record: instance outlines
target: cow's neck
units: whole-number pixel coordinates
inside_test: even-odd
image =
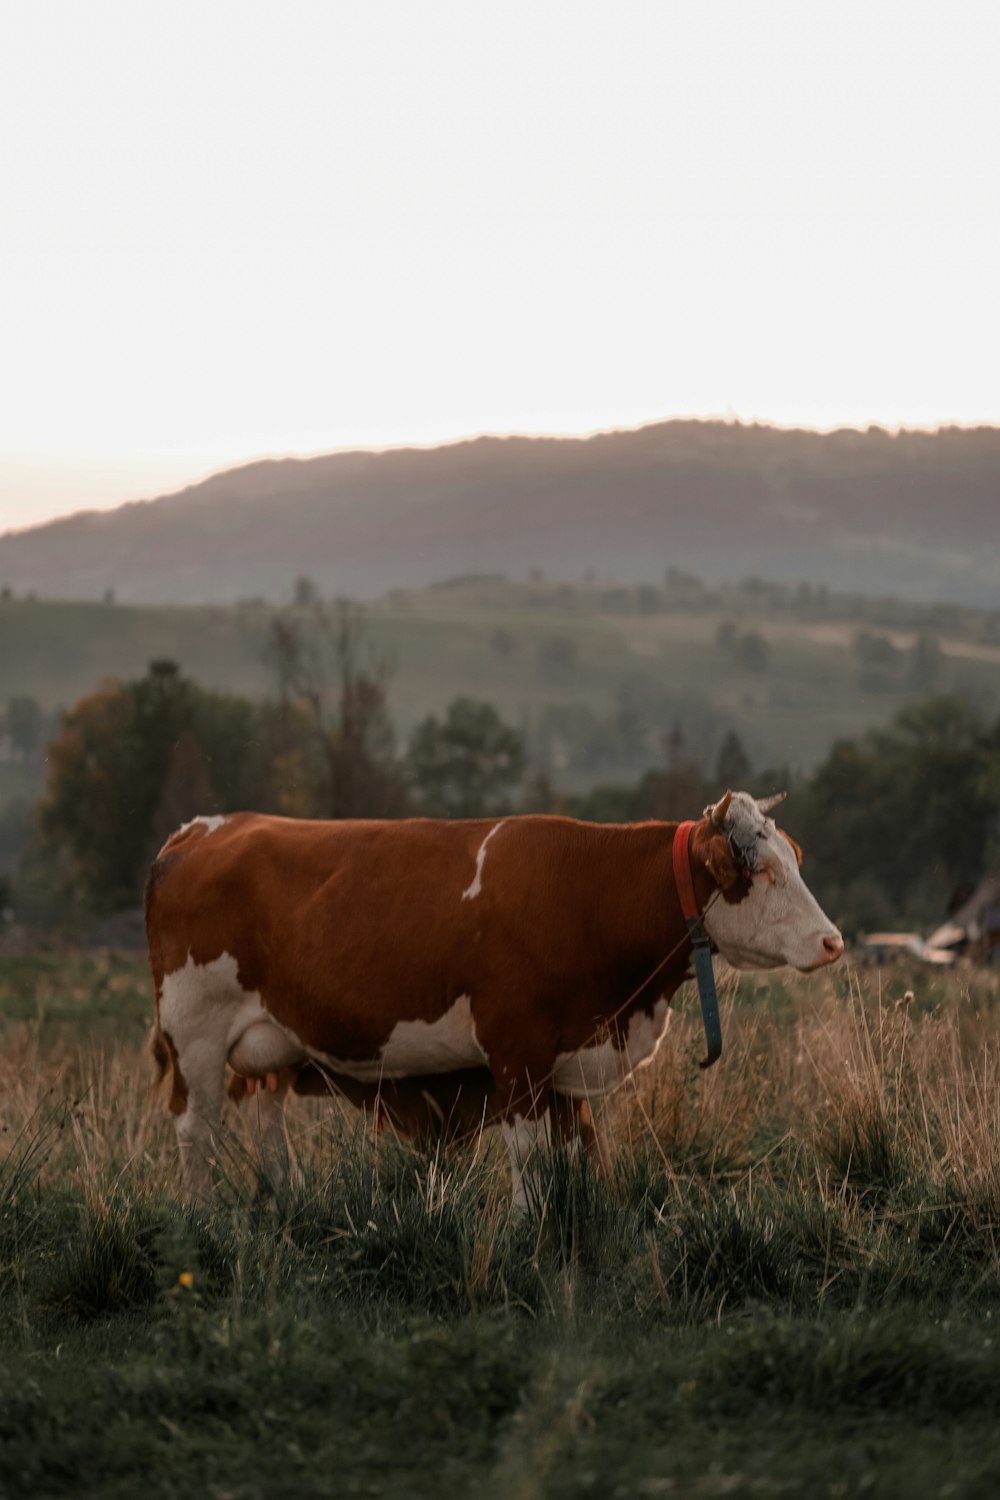
[[[615,836],[609,843],[609,866],[606,879],[600,882],[595,922],[600,944],[619,1003],[639,989],[631,1008],[651,1006],[660,995],[672,996],[686,975],[690,954],[690,944],[674,881],[672,863],[673,824],[647,824],[607,831]],[[699,901],[707,896],[700,881],[695,884]],[[621,991],[623,985],[632,986],[623,997]]]

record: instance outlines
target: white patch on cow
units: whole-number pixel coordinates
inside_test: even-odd
[[[551,1142],[551,1126],[547,1112],[535,1120],[515,1113],[513,1122],[501,1121],[501,1132],[509,1154],[512,1180],[512,1208],[521,1213],[528,1207],[528,1192],[525,1181],[537,1166],[540,1152],[548,1150]]]
[[[617,1088],[639,1067],[648,1063],[655,1054],[666,1032],[670,1018],[669,1000],[662,996],[650,1012],[638,1011],[631,1015],[623,1046],[619,1046],[609,1037],[572,1052],[557,1054],[552,1074],[552,1085],[558,1093],[574,1098],[598,1097]]]
[[[332,1073],[342,1074],[356,1081],[373,1083],[423,1074],[440,1074],[467,1068],[488,1067],[489,1057],[477,1039],[469,995],[461,995],[448,1011],[433,1021],[399,1021],[373,1059],[344,1059],[310,1045],[290,1027],[268,1013],[257,993],[241,992],[247,1004],[242,1006],[225,1034],[226,1060],[236,1073],[249,1077],[262,1077],[267,1073],[313,1061]],[[222,960],[205,967],[214,969]],[[164,1020],[164,1029],[171,1030]]]
[[[237,959],[225,952],[220,957],[200,966],[189,954],[183,967],[164,976],[160,1002],[160,1022],[163,1029],[169,1032],[182,1059],[182,1070],[190,1088],[191,1082],[184,1060],[197,1071],[220,1051],[224,1062],[250,1032],[274,1032],[281,1034],[282,1030],[266,1010],[258,992],[245,990],[239,982]],[[299,1044],[298,1061],[305,1061],[305,1053]],[[287,1046],[286,1037],[282,1035],[282,1045]]]
[[[738,903],[727,903],[720,894],[706,909],[703,924],[722,956],[737,969],[772,968],[787,964],[805,971],[823,966],[839,955],[843,946],[839,932],[819,906],[801,877],[794,850],[770,818],[761,813],[754,799],[745,793],[734,793],[726,823],[727,831],[733,824],[740,847],[752,848],[757,870],[748,895]]]
[[[221,1104],[225,1064],[244,1077],[258,1077],[310,1061],[363,1083],[488,1066],[490,1061],[477,1036],[468,994],[462,994],[444,1014],[433,1021],[399,1021],[373,1059],[342,1059],[307,1044],[295,1031],[268,1012],[258,991],[246,991],[239,985],[237,960],[226,953],[202,966],[189,956],[183,967],[164,977],[160,1005],[160,1026],[171,1035],[196,1113],[215,1122]],[[205,1130],[198,1137],[205,1144]]]
[[[462,894],[463,901],[475,898],[482,892],[482,873],[486,855],[487,846],[506,820],[500,820],[487,834],[481,844],[477,853],[475,874],[472,882]]]
[[[227,820],[226,815],[200,815],[181,825],[172,837],[176,837],[193,827],[200,825],[204,826],[206,835],[221,827]]]
[[[446,1012],[432,1022],[421,1020],[397,1022],[387,1040],[373,1059],[341,1059],[311,1048],[306,1049],[310,1057],[332,1071],[362,1082],[398,1079],[423,1074],[442,1074],[462,1069],[489,1066],[489,1060],[477,1037],[469,995],[462,994]]]
[[[478,1040],[472,1015],[470,995],[462,994],[449,1010],[433,1022],[419,1020],[398,1022],[381,1050],[379,1062],[381,1076],[388,1078],[404,1077],[416,1074],[449,1072],[464,1068],[488,1065],[488,1057]]]

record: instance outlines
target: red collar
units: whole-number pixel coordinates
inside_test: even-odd
[[[695,975],[697,981],[708,1048],[707,1056],[699,1064],[703,1069],[712,1065],[722,1053],[722,1036],[712,962],[712,945],[703,923],[694,891],[690,858],[690,839],[695,823],[687,820],[678,826],[673,840],[672,855],[675,882],[692,946]]]
[[[687,821],[679,824],[676,830],[672,848],[673,870],[683,916],[688,921],[699,918],[700,911],[694,890],[690,859],[690,835],[696,825],[694,821]]]

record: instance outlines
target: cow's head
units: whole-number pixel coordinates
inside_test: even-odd
[[[845,948],[841,934],[826,916],[801,878],[799,848],[766,814],[783,796],[758,801],[745,792],[727,793],[720,802],[708,808],[691,834],[692,865],[702,864],[718,889],[705,910],[704,925],[725,960],[740,969],[772,968],[787,964],[804,971],[820,968],[838,959]]]

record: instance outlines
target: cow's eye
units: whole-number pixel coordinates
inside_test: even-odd
[[[731,834],[729,839],[730,845],[737,862],[741,864],[752,874],[757,869],[757,851],[756,842],[745,843],[741,842]]]

